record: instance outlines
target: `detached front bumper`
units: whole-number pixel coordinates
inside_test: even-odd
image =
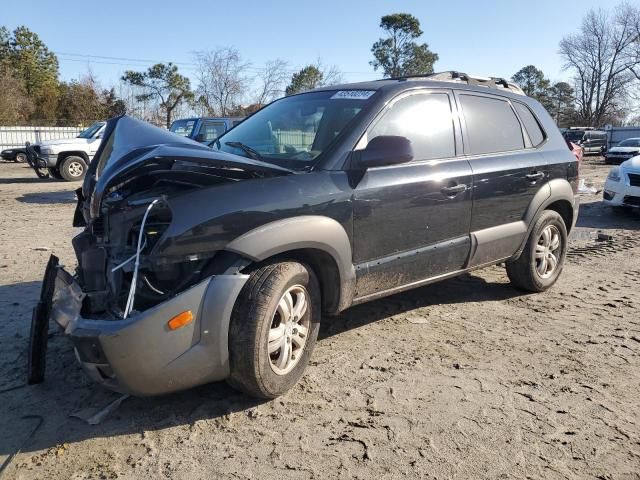
[[[228,331],[231,314],[236,298],[247,280],[248,275],[219,275],[210,277],[189,289],[154,307],[125,319],[90,319],[81,317],[82,302],[85,295],[76,279],[61,267],[56,267],[52,292],[50,318],[61,326],[74,345],[77,359],[89,377],[111,389],[138,396],[159,395],[226,378],[229,374],[228,345]],[[189,309],[195,318],[191,323],[176,330],[169,330],[167,323],[173,317]],[[48,285],[43,285],[44,292]]]

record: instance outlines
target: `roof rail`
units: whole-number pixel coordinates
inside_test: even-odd
[[[471,85],[485,86],[491,88],[497,88],[501,87],[517,94],[525,95],[524,91],[517,85],[502,78],[496,77],[479,77],[456,71],[446,71],[429,74],[408,75],[408,76],[393,78],[397,80],[404,80],[418,78],[423,78],[438,81],[444,81],[460,83],[465,83]]]

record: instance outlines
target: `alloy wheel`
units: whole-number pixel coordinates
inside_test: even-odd
[[[82,175],[84,171],[84,167],[80,162],[74,161],[69,164],[68,170],[70,175],[74,177],[78,177]]]
[[[555,273],[560,261],[561,251],[561,236],[558,228],[554,225],[547,225],[543,230],[536,245],[535,256],[535,261],[536,271],[539,276],[545,279],[550,277]]]
[[[298,363],[303,354],[310,326],[309,315],[306,315],[309,303],[308,291],[302,285],[294,285],[286,290],[279,301],[270,326],[267,348],[270,360],[270,366],[276,375],[284,375],[290,372]]]

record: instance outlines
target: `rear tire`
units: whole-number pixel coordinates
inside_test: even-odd
[[[562,271],[565,261],[567,249],[567,232],[565,224],[561,216],[556,211],[545,210],[535,223],[522,253],[518,259],[506,263],[506,268],[509,279],[514,286],[521,290],[531,292],[543,292],[554,284]]]
[[[87,170],[87,165],[82,157],[72,155],[65,158],[59,168],[60,174],[63,179],[67,181],[79,181],[83,180]]]
[[[227,381],[233,387],[255,397],[269,399],[282,395],[294,386],[303,375],[316,342],[321,316],[321,293],[317,277],[310,268],[300,263],[284,261],[263,266],[253,272],[237,299],[232,315],[229,332],[230,377]]]

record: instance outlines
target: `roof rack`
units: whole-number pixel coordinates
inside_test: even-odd
[[[421,78],[437,81],[464,83],[471,85],[477,85],[492,88],[503,88],[517,94],[525,95],[524,91],[517,85],[502,78],[496,77],[479,77],[456,71],[445,71],[436,73],[411,75],[393,78],[396,80],[403,80]]]

